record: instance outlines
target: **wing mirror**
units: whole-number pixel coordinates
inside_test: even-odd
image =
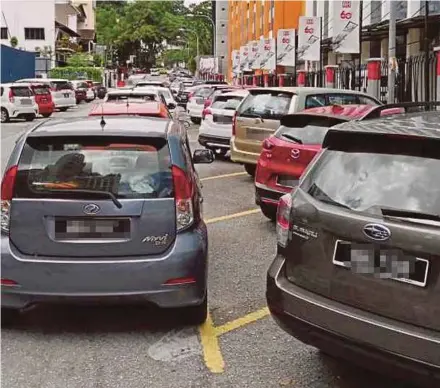
[[[196,164],[209,164],[213,162],[215,158],[213,153],[211,150],[205,149],[197,149],[194,151],[193,158],[193,163]]]

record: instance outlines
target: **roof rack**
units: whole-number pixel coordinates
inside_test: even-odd
[[[397,114],[418,112],[425,111],[437,110],[436,107],[440,107],[440,101],[429,101],[427,102],[405,102],[395,103],[380,105],[376,107],[359,120],[365,120],[378,118],[384,116],[383,112],[389,110],[391,111],[386,113],[386,116],[391,115]],[[398,110],[399,107],[402,110]]]

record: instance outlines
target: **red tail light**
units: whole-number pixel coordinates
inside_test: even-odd
[[[10,232],[9,231],[10,217],[10,210],[11,202],[13,195],[18,166],[11,166],[6,172],[3,178],[1,185],[1,230],[6,233]]]
[[[271,142],[270,138],[263,140],[263,149],[268,150],[270,150],[274,148],[276,146]]]
[[[178,285],[187,284],[191,284],[196,282],[196,279],[193,277],[184,277],[180,278],[173,278],[168,280],[164,283],[162,284],[167,285]]]
[[[205,119],[207,115],[212,115],[212,113],[211,109],[207,108],[205,108],[202,113],[202,117],[203,121]]]
[[[10,279],[5,278],[1,278],[1,285],[4,286],[15,287],[20,285],[15,281]]]
[[[194,92],[190,92],[188,95],[188,100],[194,96]]]
[[[172,168],[172,172],[174,187],[175,198],[176,214],[177,230],[178,232],[185,229],[191,225],[194,221],[194,215],[192,199],[194,192],[194,188],[192,182],[184,171],[178,167],[173,165]]]
[[[276,226],[277,238],[278,244],[283,247],[286,247],[289,239],[290,220],[291,206],[292,206],[291,193],[284,195],[280,198],[278,205],[277,212]]]
[[[232,135],[235,136],[236,134],[236,126],[237,112],[235,112],[233,117],[232,126]]]
[[[9,92],[9,101],[12,103],[14,103],[15,99],[14,98],[14,94],[12,89],[10,89]]]
[[[206,108],[210,106],[212,102],[212,100],[208,99],[206,100],[205,100],[204,104],[204,108]]]

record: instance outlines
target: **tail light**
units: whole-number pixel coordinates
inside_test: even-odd
[[[271,142],[270,138],[263,140],[263,149],[268,150],[270,150],[274,148],[276,146]]]
[[[9,92],[9,101],[12,103],[16,102],[15,101],[14,94],[12,89],[10,89]]]
[[[194,92],[190,92],[187,97],[188,99],[188,100],[194,96]]]
[[[235,112],[233,117],[232,124],[232,135],[235,136],[236,134],[236,126],[237,112]]]
[[[211,109],[207,108],[205,108],[202,113],[202,117],[203,121],[205,119],[207,115],[212,115],[212,113]]]
[[[208,108],[211,104],[213,102],[209,99],[205,100],[204,104],[204,108]]]
[[[12,201],[18,166],[11,166],[6,172],[3,178],[1,185],[1,231],[5,233],[9,233],[11,199]]]
[[[282,247],[286,247],[288,242],[289,237],[290,221],[290,216],[292,203],[291,200],[291,193],[282,196],[279,201],[277,210],[276,225],[277,240],[278,244]]]
[[[175,198],[176,213],[177,231],[181,231],[189,227],[194,221],[194,215],[192,198],[194,193],[194,188],[192,182],[184,171],[178,167],[173,165],[172,168],[172,173],[174,186]]]

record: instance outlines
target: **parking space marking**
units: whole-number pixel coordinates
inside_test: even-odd
[[[216,223],[222,221],[230,220],[231,219],[243,217],[249,215],[256,214],[261,212],[260,208],[255,208],[257,209],[253,209],[241,212],[223,216],[216,217],[209,219],[205,220],[205,223],[208,224]]]
[[[247,175],[247,173],[245,172],[236,172],[238,173],[222,174],[224,175],[211,176],[199,179],[203,182],[205,181],[217,179],[232,177]]]
[[[215,327],[215,332],[217,336],[224,334],[259,320],[269,315],[269,311],[267,307],[261,309],[246,315],[242,317],[229,322],[221,326]]]
[[[204,356],[204,360],[207,367],[212,373],[224,373],[224,361],[221,353],[217,335],[210,315],[209,313],[206,321],[199,329],[203,351]]]

